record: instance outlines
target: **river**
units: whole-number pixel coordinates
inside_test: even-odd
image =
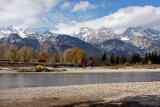
[[[65,73],[42,73],[1,73],[0,76],[0,89],[16,88],[29,87],[36,87],[53,86],[59,86],[78,85],[89,84],[108,83],[112,83],[131,82],[147,82],[160,81],[160,72],[118,72],[116,73]]]

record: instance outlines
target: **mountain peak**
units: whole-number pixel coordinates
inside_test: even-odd
[[[106,31],[104,32],[114,32],[113,29],[104,27],[103,25],[102,27],[98,29],[98,31],[102,32]]]
[[[100,30],[101,29],[105,29],[106,27],[105,26],[101,26]]]
[[[118,38],[118,34],[117,36],[113,31],[113,30],[110,29],[103,26],[97,30],[93,30],[95,29],[84,27],[86,28],[81,28],[79,32],[74,32],[73,35],[74,36],[80,39],[85,41],[86,42],[90,43],[95,46],[98,44],[99,44],[105,41],[105,40]]]
[[[7,30],[14,32],[21,32],[19,31],[23,32],[28,31],[26,26],[20,26],[12,25],[8,27]],[[30,31],[30,33],[31,33],[31,32]]]
[[[6,29],[8,30],[2,31],[7,34],[16,33],[22,38],[24,38],[28,37],[29,34],[33,34],[27,30],[25,26],[17,26],[13,25],[11,26],[10,26]]]
[[[127,36],[128,37],[133,36],[140,37],[145,39],[156,40],[160,40],[160,32],[152,28],[144,27],[130,27],[121,35],[123,36]]]
[[[24,31],[26,29],[21,28],[21,27],[13,25],[10,26],[6,29],[14,32],[17,31]]]
[[[108,30],[110,28],[107,28],[103,26],[100,28],[98,29],[104,30]]]
[[[48,30],[47,30],[42,34],[51,34],[53,32],[51,32]]]
[[[83,27],[79,29],[81,30],[79,31],[84,31],[95,30],[87,27]]]

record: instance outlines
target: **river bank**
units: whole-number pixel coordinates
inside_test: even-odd
[[[160,82],[136,82],[132,83],[122,83],[102,84],[82,85],[65,86],[57,87],[42,87],[26,88],[22,88],[8,89],[0,90],[0,106],[3,107],[15,106],[19,107],[28,106],[32,106],[36,107],[41,104],[41,107],[56,106],[61,106],[68,105],[72,106],[77,105],[83,105],[87,106],[95,104],[105,105],[110,104],[121,104],[128,101],[137,102],[135,103],[146,105],[151,105],[156,106],[160,105]]]
[[[88,67],[84,68],[78,67],[59,67],[61,68],[53,68],[55,69],[55,72],[23,72],[24,73],[104,73],[119,72],[160,72],[160,69],[159,68],[155,69],[141,68],[126,67],[117,69],[113,69],[104,67]],[[22,69],[31,68],[29,67],[0,67],[0,73],[23,73],[21,72],[17,72],[17,69]],[[56,70],[57,69],[57,71],[59,70],[60,69],[64,69],[66,70],[61,72],[56,72]],[[52,69],[52,67],[47,67],[48,69]]]

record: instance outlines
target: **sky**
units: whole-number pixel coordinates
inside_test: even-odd
[[[128,27],[151,27],[155,29],[160,30],[160,0],[0,0],[0,28],[6,28],[12,25],[21,26],[25,27],[34,32],[44,32],[45,30],[49,30],[55,33],[66,34],[71,34],[76,31],[83,27],[88,27],[94,29],[98,29],[103,26],[108,28],[112,28],[117,34],[124,32]]]

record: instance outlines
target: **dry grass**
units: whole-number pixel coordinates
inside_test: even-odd
[[[119,64],[117,65],[109,66],[105,66],[105,68],[113,69],[117,69],[125,67],[123,64]]]
[[[21,72],[36,72],[35,68],[31,67],[33,68],[23,69],[19,69],[16,71]]]
[[[59,72],[68,71],[65,69],[49,69],[51,73],[52,72]]]
[[[52,69],[54,68],[50,69],[45,68],[40,72],[59,72],[68,71],[65,69]],[[23,69],[17,69],[18,72],[37,72],[35,68],[33,66],[32,68],[28,68],[27,70],[27,68]],[[38,67],[39,69],[41,68],[39,67]]]
[[[150,68],[155,69],[160,68],[160,65],[156,64],[150,65],[144,65],[138,64],[140,65],[134,64],[136,65],[131,65],[128,67],[139,68]]]
[[[152,69],[156,69],[160,68],[160,65],[158,64],[147,65],[137,64],[131,64],[133,65],[127,64],[128,65],[124,64],[119,64],[117,65],[109,66],[105,66],[105,68],[113,69],[117,69],[127,67],[140,68],[145,68]]]

